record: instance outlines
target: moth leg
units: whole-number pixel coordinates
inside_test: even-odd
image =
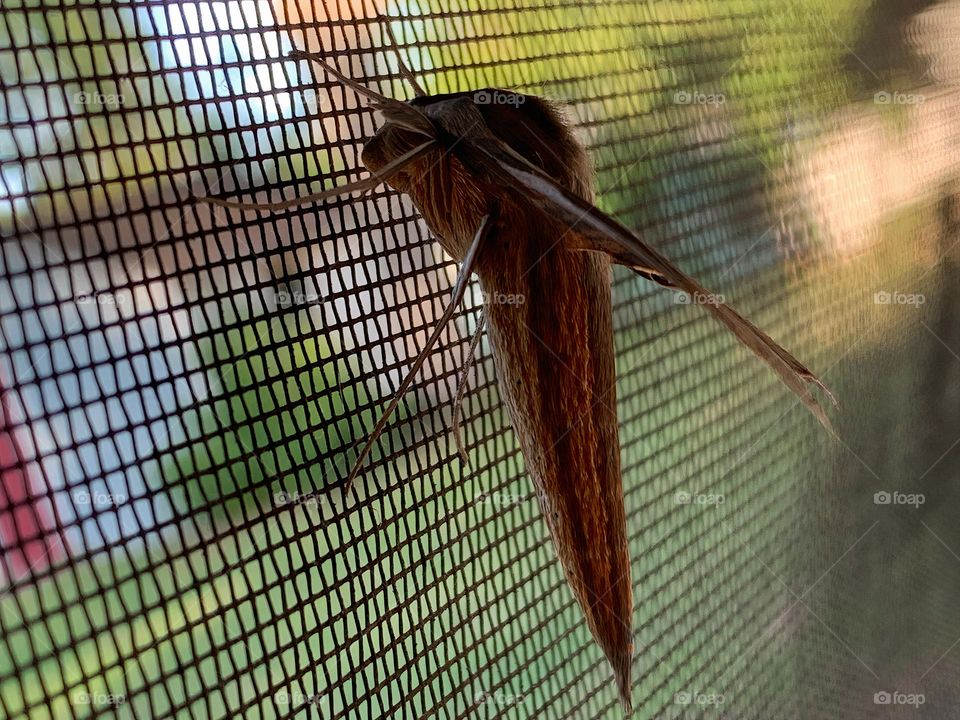
[[[374,176],[370,176],[357,181],[309,195],[297,197],[289,200],[263,203],[251,203],[227,200],[215,197],[203,197],[197,198],[198,201],[229,209],[275,211],[303,205],[312,202],[319,201],[356,192],[366,192],[381,184],[383,180]]]
[[[353,482],[358,474],[363,462],[369,454],[375,442],[383,432],[389,418],[412,383],[416,374],[420,369],[439,339],[445,327],[450,321],[463,298],[476,261],[479,248],[490,234],[494,223],[493,212],[484,216],[465,257],[462,264],[451,296],[451,300],[395,394],[386,407],[362,448],[345,483],[345,492],[348,496]]]
[[[378,169],[376,173],[357,181],[316,193],[288,200],[270,203],[247,203],[212,197],[197,197],[198,201],[223,207],[244,210],[279,210],[302,205],[309,202],[322,200],[349,194],[360,191],[367,192],[378,186],[413,162],[420,158],[433,149],[435,142],[431,140],[421,144]]]
[[[458,452],[464,465],[469,467],[469,459],[463,442],[461,422],[461,408],[470,372],[475,362],[475,354],[485,327],[485,316],[481,315],[477,328],[471,340],[465,364],[462,370],[453,406],[453,429]]]

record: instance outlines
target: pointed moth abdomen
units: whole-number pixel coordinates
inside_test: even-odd
[[[588,625],[613,668],[622,704],[629,706],[630,685],[632,593],[619,453],[609,261],[602,254],[572,252],[558,245],[533,224],[507,218],[515,230],[526,228],[526,233],[512,234],[507,252],[515,261],[494,271],[483,265],[477,270],[485,293],[485,313],[501,397],[508,412],[566,579],[582,609]]]

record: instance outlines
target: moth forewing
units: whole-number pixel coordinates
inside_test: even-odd
[[[569,232],[565,233],[565,248],[576,251],[594,251],[606,254],[613,260],[662,285],[680,290],[691,295],[710,295],[699,282],[682,271],[667,258],[644,242],[623,225],[593,205],[546,176],[538,168],[502,144],[476,147],[473,157],[479,168],[504,183],[512,182],[517,191],[548,216],[563,218],[568,224]],[[705,305],[706,309],[744,345],[768,365],[795,394],[828,431],[833,432],[829,418],[809,390],[808,385],[818,386],[835,403],[835,399],[823,382],[780,345],[728,305],[720,302]]]

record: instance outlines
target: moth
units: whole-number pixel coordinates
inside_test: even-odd
[[[363,147],[361,158],[370,175],[358,182],[285,202],[248,204],[207,197],[206,201],[236,209],[280,209],[354,192],[367,191],[384,182],[409,196],[443,249],[461,265],[448,306],[364,444],[345,484],[348,489],[385,425],[463,299],[471,277],[476,274],[484,294],[483,318],[471,342],[471,359],[486,325],[502,400],[507,410],[564,573],[589,627],[612,668],[622,707],[631,711],[632,589],[619,453],[611,295],[611,264],[619,264],[662,286],[697,297],[710,295],[698,282],[593,203],[594,180],[588,154],[565,123],[559,107],[539,97],[494,88],[429,96],[401,60],[399,69],[416,93],[408,103],[388,98],[347,77],[318,55],[294,50],[292,57],[317,62],[326,72],[367,99],[382,114],[383,125]],[[773,370],[829,430],[829,419],[811,390],[816,386],[834,400],[826,386],[792,355],[724,302],[702,306]],[[454,434],[464,456],[458,420],[469,361],[460,381],[454,407]],[[504,297],[523,298],[522,302],[497,302]]]

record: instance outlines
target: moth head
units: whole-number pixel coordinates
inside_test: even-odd
[[[500,140],[563,186],[590,200],[593,184],[591,165],[587,154],[565,122],[559,107],[539,97],[495,88],[488,88],[475,91],[417,97],[405,104],[425,116],[436,131],[437,154],[429,155],[411,164],[388,180],[390,185],[403,192],[411,192],[437,162],[440,155],[456,154],[458,140],[467,135],[482,141],[492,137]],[[384,124],[364,146],[361,157],[366,168],[374,173],[387,164],[423,143],[426,139],[422,133],[410,129],[408,119],[397,118],[394,110],[384,109]]]

